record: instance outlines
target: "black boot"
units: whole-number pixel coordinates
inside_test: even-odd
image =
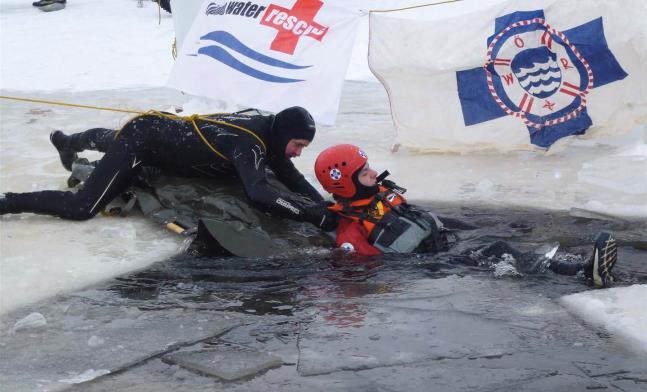
[[[51,142],[57,150],[59,154],[61,162],[65,169],[72,172],[72,165],[78,157],[76,151],[70,146],[70,142],[69,137],[59,130],[54,130],[50,135],[50,140]]]
[[[31,4],[35,7],[42,7],[51,5],[55,3],[64,4],[66,4],[66,0],[42,0],[34,2]]]
[[[48,12],[57,11],[64,9],[66,5],[66,0],[40,0],[32,3],[33,6],[44,12]]]
[[[14,203],[10,202],[11,194],[12,193],[8,193],[4,194],[0,194],[0,215],[3,215],[13,213],[18,213],[17,208],[16,210]]]
[[[9,213],[9,209],[8,202],[4,194],[0,194],[0,215],[4,215],[8,213]]]

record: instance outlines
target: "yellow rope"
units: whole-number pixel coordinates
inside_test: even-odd
[[[63,102],[7,96],[0,96],[0,99],[4,99],[36,103],[40,103],[63,106],[109,111],[128,113],[142,115],[155,115],[173,120],[178,120],[190,122],[193,126],[196,132],[203,142],[217,155],[228,162],[229,159],[212,146],[203,135],[197,124],[197,120],[213,123],[240,130],[254,137],[262,146],[265,152],[267,147],[261,138],[256,134],[250,130],[224,121],[215,120],[208,117],[225,113],[217,113],[205,115],[194,114],[190,116],[183,116],[152,110],[145,112],[141,111],[103,107],[88,105],[73,104]],[[115,140],[121,131],[121,129],[115,135]]]
[[[145,114],[145,112],[132,110],[111,108],[95,106],[88,105],[74,104],[55,101],[42,100],[38,99],[34,99],[18,97],[6,96],[0,96],[0,99],[5,99],[19,101],[37,103],[41,103],[54,105],[83,108],[99,110],[119,112],[138,114]]]
[[[172,51],[171,53],[174,60],[178,59],[177,58],[177,42],[175,37],[172,46]]]
[[[262,139],[252,131],[242,127],[222,121],[211,119],[203,116],[193,115],[198,116],[197,119],[208,122],[222,125],[240,130],[249,134],[255,138],[262,146],[265,152],[267,148]],[[194,127],[198,128],[197,127],[194,121]]]
[[[419,8],[444,4],[458,2],[463,0],[447,0],[445,1],[434,3],[430,3],[412,6],[400,8],[393,9],[375,10],[369,10],[369,13],[372,12],[380,13],[393,12],[401,11]]]
[[[157,1],[158,7],[158,25],[161,25],[161,0],[159,0]]]
[[[196,121],[197,117],[196,118],[192,118],[191,122],[196,132],[205,144],[217,155],[221,158],[226,161],[229,161],[229,159],[212,146],[207,140],[202,133],[197,125]]]

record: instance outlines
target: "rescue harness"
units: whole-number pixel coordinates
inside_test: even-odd
[[[340,215],[360,223],[368,235],[367,239],[370,244],[385,253],[408,253],[417,251],[436,252],[448,249],[448,236],[449,230],[445,228],[440,220],[432,213],[421,209],[407,203],[403,195],[407,191],[391,181],[383,179],[389,174],[385,172],[378,176],[379,190],[373,197],[357,200],[340,199],[328,209]]]

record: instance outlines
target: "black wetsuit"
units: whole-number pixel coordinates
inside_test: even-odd
[[[209,118],[228,124],[217,124],[202,120],[196,120],[203,139],[190,122],[156,115],[144,115],[132,119],[118,132],[101,129],[94,129],[73,136],[82,146],[94,146],[96,150],[107,151],[79,192],[51,191],[6,194],[7,213],[29,212],[53,215],[66,219],[83,220],[93,217],[111,201],[126,189],[143,166],[154,166],[165,172],[190,177],[202,177],[221,178],[236,175],[242,183],[246,194],[254,205],[261,209],[300,221],[307,221],[320,226],[327,213],[322,203],[323,199],[288,159],[272,145],[272,123],[274,116],[230,114],[213,115]],[[266,168],[270,169],[287,188],[307,198],[281,191],[269,184],[266,175]],[[253,135],[237,127],[251,131]]]

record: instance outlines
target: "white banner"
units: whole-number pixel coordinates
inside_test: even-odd
[[[207,0],[202,5],[184,41],[169,80],[170,86],[192,94],[233,102],[242,105],[275,112],[291,106],[301,106],[310,111],[317,122],[328,125],[333,124],[337,113],[343,80],[349,60],[359,19],[360,11],[351,11],[336,4],[317,0],[273,0],[239,1]]]
[[[370,21],[369,64],[388,92],[399,142],[412,148],[430,151],[507,150],[526,149],[532,146],[547,148],[563,137],[583,134],[596,135],[627,131],[644,122],[647,105],[647,45],[645,24],[647,4],[644,0],[608,1],[573,0],[511,0],[487,4],[471,1],[386,13],[371,13]]]

